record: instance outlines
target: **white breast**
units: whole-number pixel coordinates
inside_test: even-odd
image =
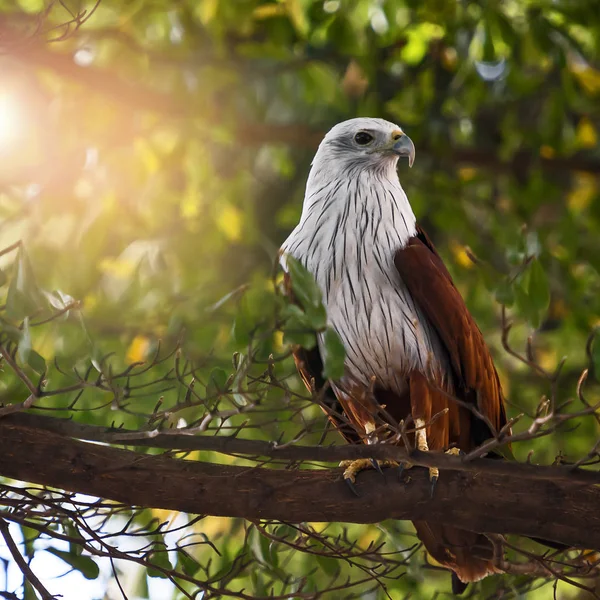
[[[398,180],[380,179],[377,173],[363,171],[355,177],[338,182],[332,181],[319,197],[311,199],[308,192],[301,221],[281,248],[301,261],[314,276],[322,292],[330,324],[340,336],[346,348],[346,368],[349,376],[367,385],[373,376],[381,386],[401,393],[405,386],[405,374],[415,369],[425,372],[440,371],[445,361],[440,341],[409,293],[393,263],[395,251],[405,246],[409,238],[416,233],[414,216]]]

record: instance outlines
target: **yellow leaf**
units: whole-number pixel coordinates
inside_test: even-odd
[[[146,140],[138,139],[135,143],[136,150],[142,163],[148,174],[155,174],[161,166],[159,157],[151,146]]]
[[[173,523],[179,514],[177,511],[162,509],[152,508],[151,511],[152,515],[162,523],[166,523],[166,530],[170,529]]]
[[[368,526],[364,528],[364,529],[362,534],[358,540],[358,546],[364,550],[368,549],[371,543],[375,544],[380,535],[380,531],[373,526]]]
[[[127,362],[132,363],[139,362],[143,362],[146,357],[150,347],[150,339],[142,335],[137,335],[132,341],[127,351],[126,358]]]
[[[227,204],[220,212],[217,219],[217,223],[219,228],[230,241],[238,241],[241,239],[242,227],[242,214],[240,210],[235,207]]]
[[[600,72],[585,64],[582,64],[578,62],[572,62],[571,67],[572,72],[577,78],[584,89],[591,95],[595,95],[600,93]]]
[[[279,331],[275,331],[273,335],[273,343],[274,349],[278,352],[282,352],[284,348],[283,339],[283,332]]]
[[[105,258],[100,261],[99,267],[101,271],[107,274],[124,279],[130,277],[134,272],[136,265],[134,262],[116,258]]]
[[[96,294],[89,294],[84,297],[82,304],[86,311],[93,311],[96,306],[98,306],[99,302],[98,297]]]
[[[187,220],[197,217],[200,211],[200,203],[201,199],[199,189],[195,186],[188,186],[188,189],[182,200],[180,209],[182,217]]]
[[[34,14],[42,12],[45,8],[45,4],[43,0],[18,0],[18,3],[21,9],[22,8],[24,12],[26,12],[30,14]]]
[[[546,145],[542,145],[540,148],[539,152],[540,156],[547,159],[551,159],[555,157],[556,153],[555,149],[550,146]]]
[[[256,7],[253,11],[253,15],[257,20],[261,20],[281,16],[286,14],[287,10],[284,4],[264,4]]]
[[[458,172],[460,179],[466,182],[472,180],[475,176],[477,172],[475,168],[469,167],[461,167],[463,168],[459,168]]]
[[[597,193],[597,188],[596,177],[588,173],[579,172],[575,174],[573,188],[567,196],[567,205],[574,213],[579,213],[587,208]]]
[[[289,0],[286,2],[290,19],[296,31],[302,35],[307,35],[309,28],[309,23],[306,14],[306,10],[308,6],[306,0]]]
[[[548,371],[554,371],[557,365],[558,358],[556,352],[550,349],[538,348],[536,351],[536,355],[537,363],[544,369]]]
[[[196,526],[197,530],[202,532],[210,539],[214,538],[224,533],[229,532],[232,524],[232,520],[225,517],[208,516],[199,521]]]
[[[466,250],[466,247],[455,242],[450,242],[450,249],[453,255],[455,260],[461,267],[469,269],[473,267],[473,263],[470,258]]]
[[[195,11],[198,16],[203,24],[205,25],[213,21],[217,14],[219,4],[219,0],[204,0],[196,6]]]
[[[423,59],[429,48],[429,45],[432,40],[441,38],[444,34],[444,30],[439,24],[425,22],[413,26],[406,30],[407,42],[400,52],[401,59],[407,64],[412,65],[419,63]]]
[[[595,128],[590,119],[586,117],[582,117],[577,127],[576,134],[577,141],[580,147],[585,148],[591,148],[596,146],[598,141],[598,136]]]

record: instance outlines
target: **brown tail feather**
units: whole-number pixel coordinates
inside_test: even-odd
[[[478,581],[489,575],[501,572],[493,564],[493,548],[489,540],[483,535],[454,527],[422,521],[414,521],[414,525],[418,536],[431,556],[438,562],[452,570],[463,583]]]

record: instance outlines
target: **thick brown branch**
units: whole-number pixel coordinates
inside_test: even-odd
[[[134,431],[82,424],[69,420],[27,413],[7,415],[2,421],[13,425],[42,430],[73,438],[113,444],[187,451],[210,451],[230,455],[242,455],[248,457],[264,457],[277,460],[292,461],[312,461],[336,463],[342,460],[352,460],[360,458],[368,458],[398,460],[410,460],[414,465],[478,473],[481,468],[480,462],[476,460],[464,461],[460,458],[446,454],[426,453],[414,451],[409,454],[402,447],[382,444],[368,446],[362,445],[318,446],[280,445],[270,442],[227,436],[197,435],[169,430],[164,432],[154,431]],[[508,475],[525,479],[538,479],[574,485],[585,485],[600,484],[600,472],[579,469],[566,465],[559,465],[548,467],[533,467],[529,464],[499,461],[485,461],[486,471],[492,475]]]
[[[494,461],[478,460],[471,463],[478,470],[462,471],[448,469],[443,472],[432,500],[427,471],[420,469],[409,470],[401,482],[393,470],[382,476],[375,472],[362,472],[358,479],[359,499],[349,492],[338,469],[320,471],[304,470],[299,471],[227,466],[175,459],[165,456],[153,456],[69,439],[53,433],[14,424],[12,415],[0,420],[0,472],[3,476],[120,501],[126,504],[221,516],[280,520],[292,522],[308,521],[377,522],[387,519],[417,519],[446,523],[481,532],[535,536],[569,545],[600,549],[600,488],[596,486],[575,486],[566,482],[531,478],[491,472]],[[532,474],[545,467],[528,466]]]

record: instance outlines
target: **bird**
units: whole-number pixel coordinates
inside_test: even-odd
[[[309,391],[324,391],[330,421],[349,443],[409,443],[422,451],[468,452],[498,433],[507,423],[502,387],[489,348],[435,246],[417,221],[397,173],[399,158],[407,158],[411,168],[415,158],[415,145],[400,126],[380,118],[354,118],[335,125],[322,139],[310,167],[300,221],[280,248],[285,292],[294,300],[287,262],[291,256],[312,275],[320,291],[329,326],[337,333],[345,348],[343,376],[334,381],[326,381],[322,371],[326,353],[323,332],[317,334],[317,345],[312,349],[293,346],[295,364]],[[444,524],[414,521],[416,533],[433,559],[451,571],[453,593],[462,593],[468,584],[500,571],[494,564],[492,544],[485,536]],[[351,485],[363,468],[393,466],[390,462],[361,460],[343,462],[345,480]],[[438,480],[438,469],[428,470],[433,485]],[[402,425],[406,435],[396,435]]]

